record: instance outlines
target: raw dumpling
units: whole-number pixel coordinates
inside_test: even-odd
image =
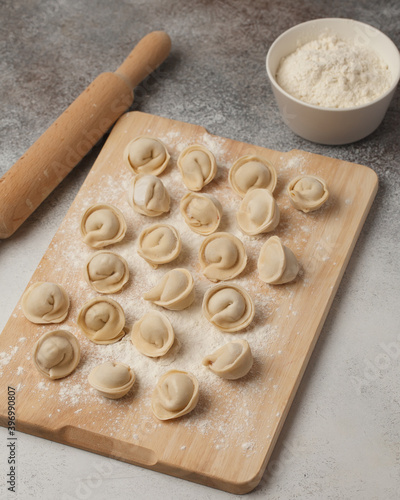
[[[238,285],[229,284],[218,284],[207,290],[204,296],[202,308],[204,316],[215,326],[224,332],[232,333],[246,328],[254,318],[255,310],[253,302],[250,296],[245,289]]]
[[[79,343],[75,336],[69,332],[64,330],[57,330],[46,333],[39,338],[35,345],[33,359],[35,365],[39,372],[51,379],[59,379],[67,376],[73,372],[79,363],[80,357],[80,348]]]
[[[133,209],[140,214],[152,217],[158,216],[169,211],[170,207],[170,198],[169,194],[161,180],[156,176],[148,174],[139,174],[133,178],[128,194],[128,200]]]
[[[84,275],[87,282],[96,292],[106,294],[119,292],[127,282],[129,278],[129,269],[126,260],[120,256],[110,251],[102,250],[91,255],[85,266]]]
[[[64,288],[57,284],[46,282],[36,282],[27,289],[22,298],[22,312],[27,319],[33,323],[38,324],[60,323],[65,319],[68,313],[69,305],[69,298]]]
[[[260,279],[265,282],[271,284],[282,284],[294,280],[298,273],[299,267],[296,257],[288,247],[284,246],[278,236],[272,236],[263,245],[260,251],[258,262],[258,270]]]
[[[257,188],[268,189],[272,193],[274,192],[277,182],[277,176],[274,166],[267,160],[257,156],[247,155],[238,159],[232,166],[229,171],[229,182],[232,188],[237,194],[243,198],[249,190]]]
[[[129,366],[123,363],[112,361],[108,361],[93,368],[88,377],[89,384],[103,396],[110,399],[119,399],[127,394],[135,382],[135,374]]]
[[[291,181],[288,186],[288,193],[291,202],[296,209],[307,213],[318,209],[329,199],[329,193],[325,181],[317,176],[309,175],[300,175]]]
[[[119,242],[124,238],[127,228],[126,222],[122,213],[119,209],[114,206],[107,204],[96,204],[89,207],[85,212],[81,220],[80,230],[84,242],[89,246],[95,248],[101,248]]]
[[[223,232],[219,232],[211,235],[204,239],[200,247],[199,254],[199,258],[203,273],[209,280],[214,282],[232,279],[241,273],[245,268],[247,261],[247,255],[243,243],[235,236],[229,233]]]
[[[160,420],[168,420],[177,418],[190,412],[194,409],[197,404],[199,396],[199,385],[195,376],[188,372],[175,370],[171,370],[163,375],[157,383],[152,396],[152,409],[155,416]]]
[[[177,163],[182,175],[183,182],[188,189],[192,191],[200,191],[202,188],[213,180],[217,171],[217,164],[214,156],[206,147],[199,145],[191,145],[183,150],[178,158]]]
[[[175,337],[173,328],[167,317],[163,314],[157,311],[152,311],[147,313],[134,324],[131,334],[131,341],[141,353],[149,357],[160,357],[164,355],[170,350],[174,343]]]
[[[204,366],[206,366],[214,373],[224,379],[235,380],[245,376],[250,370],[253,364],[253,358],[250,347],[247,341],[241,339],[239,340],[235,340],[224,345],[211,354],[205,357],[202,362]]]
[[[116,342],[122,338],[125,334],[124,325],[125,327],[125,316],[122,307],[112,299],[104,297],[105,298],[95,298],[88,301],[81,309],[78,314],[77,323],[88,339],[97,344],[110,344]]]
[[[173,226],[165,224],[155,224],[144,229],[139,236],[138,250],[138,254],[143,258],[155,269],[160,265],[171,262],[179,256],[181,249],[181,240],[178,232]]]
[[[186,223],[193,232],[204,235],[208,235],[214,232],[218,227],[221,220],[222,212],[222,207],[218,200],[211,195],[196,193],[188,193],[181,199],[180,206],[180,211]]]
[[[166,273],[162,278],[157,285],[143,295],[143,298],[167,309],[172,310],[181,310],[187,308],[193,303],[195,296],[194,281],[190,272],[182,268],[176,268]]]
[[[280,214],[278,206],[271,193],[266,189],[255,188],[247,192],[247,193],[241,203],[236,216],[238,224],[243,233],[251,236],[272,231],[277,227],[280,219]]]
[[[139,136],[129,142],[124,151],[124,159],[128,166],[132,169],[135,174],[143,173],[144,174],[160,175],[165,169],[169,162],[170,156],[164,143],[158,139],[146,136]]]

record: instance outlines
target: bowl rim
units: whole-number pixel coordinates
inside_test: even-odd
[[[318,18],[309,20],[295,25],[281,33],[272,43],[267,53],[266,60],[266,67],[267,75],[271,83],[275,88],[289,99],[298,104],[314,110],[320,110],[340,113],[357,110],[365,109],[383,100],[392,93],[395,91],[400,79],[400,53],[398,48],[390,38],[380,30],[373,26],[363,22],[349,18],[337,18]],[[343,108],[336,108],[316,105],[308,103],[297,98],[285,91],[277,82],[275,77],[270,70],[270,64],[271,54],[275,48],[288,33],[297,29],[301,26],[309,24],[322,24],[327,21],[340,21],[349,22],[375,30],[378,34],[392,45],[398,54],[398,61],[397,74],[388,90],[372,101],[355,106]]]

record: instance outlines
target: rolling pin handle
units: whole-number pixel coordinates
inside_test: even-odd
[[[150,33],[140,40],[128,56],[115,72],[129,82],[133,89],[141,82],[165,60],[169,53],[171,48],[171,40],[167,33],[160,31],[155,31]]]

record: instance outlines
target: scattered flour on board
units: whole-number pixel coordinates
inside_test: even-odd
[[[18,350],[18,346],[12,346],[9,352],[0,352],[0,367],[2,368],[9,364],[9,363]]]

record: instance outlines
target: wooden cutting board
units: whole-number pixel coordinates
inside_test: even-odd
[[[202,127],[136,112],[124,115],[117,123],[30,282],[49,281],[63,285],[72,299],[68,318],[60,325],[35,325],[24,319],[19,301],[0,337],[0,424],[7,426],[7,386],[17,389],[16,410],[18,430],[235,493],[245,493],[254,488],[260,480],[279,434],[378,186],[377,175],[367,167],[299,151],[283,153],[211,135]],[[132,276],[126,288],[112,297],[124,307],[128,327],[151,307],[140,296],[168,270],[176,266],[189,268],[195,277],[197,298],[190,308],[181,312],[162,311],[170,318],[182,349],[165,360],[155,361],[140,355],[126,337],[112,346],[95,345],[86,339],[76,325],[77,313],[85,301],[96,295],[83,280],[82,271],[86,259],[93,251],[80,242],[79,219],[88,205],[107,201],[119,207],[127,219],[128,231],[124,241],[111,248],[128,260]],[[200,312],[203,293],[211,284],[202,276],[197,257],[202,237],[191,232],[184,224],[179,213],[179,200],[186,191],[176,165],[178,154],[187,144],[202,143],[215,154],[219,166],[217,178],[203,190],[217,197],[225,208],[220,230],[233,232],[242,239],[248,254],[248,267],[234,282],[243,285],[253,297],[256,308],[255,320],[245,332],[236,334],[237,338],[246,338],[251,346],[255,360],[252,370],[245,378],[237,381],[223,381],[201,365],[202,357],[236,336],[221,333],[209,324]],[[275,194],[281,213],[281,221],[275,232],[295,252],[302,270],[294,283],[273,287],[259,281],[256,264],[259,251],[268,234],[253,238],[242,235],[235,224],[235,216],[240,200],[229,188],[227,180],[229,165],[244,154],[259,154],[273,162],[278,173],[278,185]],[[121,159],[126,143],[138,135],[152,135],[164,141],[171,154],[171,164],[160,177],[170,192],[172,202],[170,214],[156,219],[174,224],[182,234],[183,250],[177,261],[153,271],[136,253],[137,238],[141,228],[156,221],[134,213],[128,204],[125,194],[133,174]],[[151,392],[160,374],[172,368],[189,370],[198,377],[200,384],[200,402],[191,414],[175,421],[161,423],[152,414],[150,406]],[[81,342],[82,358],[77,370],[68,379],[47,381],[35,370],[31,359],[34,343],[44,333],[59,327],[73,332]],[[87,375],[92,367],[108,359],[129,362],[137,375],[135,389],[120,401],[111,401],[98,396],[87,384]],[[286,192],[288,181],[301,173],[317,174],[326,180],[331,196],[325,207],[313,213],[303,214],[290,205]]]

